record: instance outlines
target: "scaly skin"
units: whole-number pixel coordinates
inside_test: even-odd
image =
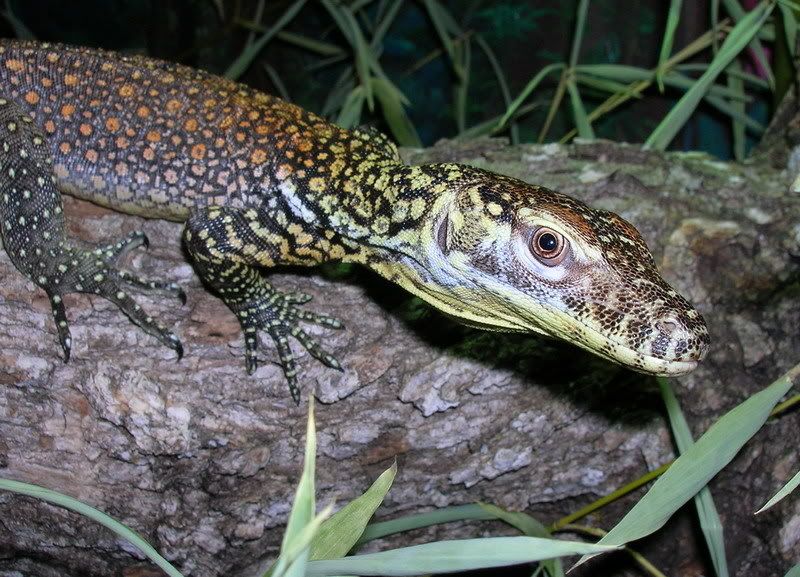
[[[141,327],[181,354],[179,339],[142,310],[126,292],[125,286],[183,294],[174,284],[136,278],[113,265],[118,255],[145,242],[142,233],[95,251],[78,248],[66,237],[59,190],[129,214],[185,221],[184,243],[198,273],[239,318],[245,335],[247,369],[254,371],[260,330],[273,338],[294,398],[298,401],[297,373],[289,342],[292,336],[321,361],[337,369],[339,364],[301,329],[301,320],[339,328],[336,319],[297,308],[311,297],[279,292],[257,270],[285,264],[312,265],[334,260],[364,264],[462,322],[494,330],[534,332],[563,338],[609,359],[650,374],[679,374],[692,369],[705,353],[709,340],[704,321],[691,305],[663,281],[638,231],[616,214],[593,209],[562,194],[482,170],[454,164],[406,166],[385,135],[369,130],[346,131],[303,109],[222,78],[162,61],[67,46],[1,41],[0,56],[0,225],[6,250],[16,266],[49,294],[66,358],[71,344],[61,296],[70,292],[91,292],[112,300]]]

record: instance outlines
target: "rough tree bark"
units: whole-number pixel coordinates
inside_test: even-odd
[[[187,349],[183,362],[129,323],[110,303],[86,295],[66,298],[74,343],[71,363],[62,363],[46,297],[15,270],[3,253],[0,262],[0,476],[40,484],[77,497],[134,527],[189,576],[245,575],[276,550],[300,468],[306,409],[292,404],[278,366],[266,361],[253,378],[245,375],[239,326],[223,304],[204,290],[179,250],[179,225],[124,216],[80,202],[66,202],[72,235],[97,244],[139,228],[150,236],[152,249],[129,256],[126,266],[142,274],[179,281],[188,291],[187,307],[166,298],[142,298],[148,309],[176,327]],[[653,382],[563,344],[530,337],[484,333],[456,325],[369,273],[336,271],[275,274],[277,286],[301,289],[316,296],[309,307],[341,317],[347,328],[339,332],[314,328],[347,369],[341,374],[302,356],[303,386],[318,398],[318,501],[349,501],[397,458],[400,472],[379,516],[384,518],[445,505],[483,501],[530,512],[546,522],[570,512],[672,458],[672,444]],[[609,143],[512,147],[486,139],[406,153],[411,162],[460,160],[561,190],[625,216],[642,231],[667,279],[699,307],[710,325],[713,343],[709,357],[695,372],[674,384],[695,433],[800,360],[798,260],[800,253],[800,201],[786,191],[788,175],[764,164],[728,165],[699,154],[661,154]],[[800,501],[795,497],[756,519],[752,513],[799,468],[797,411],[771,422],[711,485],[725,526],[732,575],[775,577],[800,558]],[[76,515],[26,498],[0,493],[0,575],[157,575],[134,550],[100,527]],[[711,574],[689,511],[639,547],[669,575]],[[499,533],[500,525],[453,524],[403,537],[394,543]],[[630,502],[613,505],[586,522],[609,529]],[[618,556],[619,568],[601,560],[585,574],[628,575],[627,560]],[[261,355],[275,359],[268,342]]]

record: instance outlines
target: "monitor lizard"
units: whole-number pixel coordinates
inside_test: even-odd
[[[653,258],[637,229],[615,213],[596,209],[556,191],[470,166],[448,163],[413,166],[403,163],[392,140],[374,129],[347,130],[293,104],[213,74],[150,58],[55,44],[1,40],[0,45],[0,228],[5,249],[15,266],[48,294],[65,361],[70,357],[71,338],[62,296],[75,292],[93,293],[112,301],[137,325],[182,356],[180,338],[137,304],[127,289],[167,292],[186,299],[175,283],[141,278],[116,266],[119,256],[148,242],[141,231],[99,248],[85,248],[67,237],[60,193],[66,193],[126,213],[185,222],[183,240],[187,255],[199,276],[237,316],[244,334],[246,369],[255,371],[260,330],[272,337],[293,398],[299,403],[298,371],[289,340],[293,338],[324,364],[340,369],[338,361],[302,329],[305,321],[339,329],[339,320],[301,307],[311,296],[275,289],[260,271],[281,265],[315,265],[332,260],[363,264],[463,323],[492,330],[543,334],[563,339],[608,359],[648,374],[675,375],[691,371],[705,354],[710,340],[703,317],[660,276]]]

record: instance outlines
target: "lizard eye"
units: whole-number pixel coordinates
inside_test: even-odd
[[[538,228],[534,233],[530,243],[531,250],[539,261],[547,266],[555,266],[561,263],[568,253],[568,241],[563,235],[552,229],[543,226]]]

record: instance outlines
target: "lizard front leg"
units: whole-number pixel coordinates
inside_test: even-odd
[[[293,337],[314,357],[329,367],[341,370],[340,363],[301,328],[301,320],[333,328],[342,328],[342,323],[326,315],[304,310],[297,306],[310,300],[312,296],[301,293],[285,293],[277,290],[264,278],[256,267],[270,267],[281,264],[315,265],[325,258],[324,250],[314,236],[303,232],[300,239],[291,239],[291,235],[267,213],[253,209],[244,210],[228,207],[214,207],[196,212],[188,219],[184,232],[184,242],[196,270],[203,281],[212,288],[238,318],[244,332],[246,369],[252,374],[257,367],[258,331],[263,330],[273,339],[293,399],[298,403],[300,399],[295,358],[289,343],[289,337]],[[303,256],[292,243],[305,241]]]
[[[185,300],[183,292],[176,284],[147,280],[116,268],[115,262],[123,254],[148,242],[142,232],[133,233],[123,240],[95,249],[87,249],[77,246],[67,238],[60,194],[56,187],[51,158],[45,136],[15,102],[0,97],[0,230],[5,250],[16,267],[45,291],[49,297],[65,361],[70,358],[71,338],[62,297],[68,293],[81,292],[99,295],[115,303],[131,320],[182,356],[182,346],[178,338],[137,304],[125,289],[125,285],[132,285],[144,290],[167,291]]]

